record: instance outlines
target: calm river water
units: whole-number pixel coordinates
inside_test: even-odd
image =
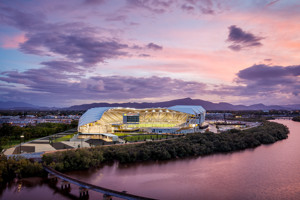
[[[117,190],[124,191],[138,195],[161,199],[300,199],[300,123],[287,120],[275,120],[276,122],[281,123],[289,127],[290,131],[289,138],[271,145],[264,145],[254,149],[231,153],[214,155],[203,157],[183,159],[164,162],[151,162],[140,164],[125,165],[119,166],[116,164],[98,169],[82,171],[71,172],[67,174],[93,184]],[[60,183],[58,182],[56,187],[48,185],[45,181],[37,178],[25,179],[20,183],[15,183],[10,185],[1,192],[0,199],[41,199],[45,200],[50,199],[75,199],[79,197],[78,187],[71,185],[72,189],[70,193],[65,193],[60,190]],[[101,199],[102,195],[94,192],[90,192],[90,199]]]

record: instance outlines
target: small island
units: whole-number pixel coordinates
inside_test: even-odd
[[[297,117],[293,117],[292,120],[298,122],[300,122],[300,116],[295,116]]]

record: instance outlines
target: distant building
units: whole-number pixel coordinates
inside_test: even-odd
[[[223,120],[227,118],[232,118],[233,116],[233,114],[231,113],[207,113],[206,116],[207,119],[218,120]]]

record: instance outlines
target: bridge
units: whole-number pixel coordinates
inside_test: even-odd
[[[288,120],[292,120],[293,117],[287,116],[282,116],[278,117],[275,117],[275,119],[281,119]]]
[[[64,181],[63,182],[62,189],[64,185],[67,189],[67,187],[70,187],[70,183],[77,185],[80,187],[80,197],[81,195],[85,196],[88,195],[88,190],[92,190],[103,194],[103,198],[106,199],[112,199],[112,197],[117,197],[122,199],[135,200],[154,200],[151,198],[149,198],[135,195],[127,193],[126,191],[122,192],[113,190],[98,186],[94,185],[81,181],[62,173],[55,170],[50,167],[43,165],[44,170],[46,171],[54,177],[59,178]]]

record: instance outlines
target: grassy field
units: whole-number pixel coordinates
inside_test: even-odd
[[[120,136],[118,137],[122,136],[133,135],[130,133],[112,133],[115,135]]]
[[[69,140],[78,132],[74,133],[58,138],[57,137],[54,141],[53,139],[53,142],[60,142]]]
[[[163,135],[159,135],[155,134],[157,135],[142,135],[132,136],[126,137],[123,139],[129,142],[142,141],[149,139],[157,140],[170,138],[173,136]]]

